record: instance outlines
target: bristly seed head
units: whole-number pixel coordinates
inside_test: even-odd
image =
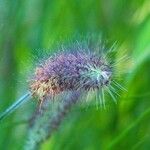
[[[42,64],[38,67],[36,68],[35,75],[31,81],[30,84],[30,89],[33,95],[38,97],[41,99],[48,96],[53,97],[58,94],[64,91],[75,90],[83,90],[87,91],[91,90],[100,89],[104,86],[110,85],[109,84],[111,80],[112,72],[110,65],[101,57],[90,53],[91,54],[80,52],[76,52],[78,53],[71,53],[61,54],[48,59]]]

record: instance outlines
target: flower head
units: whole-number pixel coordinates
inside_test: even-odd
[[[33,78],[30,83],[30,88],[33,94],[41,98],[49,96],[54,96],[64,91],[77,90],[85,90],[85,91],[100,89],[104,86],[108,86],[111,81],[112,71],[109,63],[100,56],[92,53],[78,52],[74,53],[66,53],[54,56],[54,57],[49,58],[42,64],[36,68],[35,74]]]

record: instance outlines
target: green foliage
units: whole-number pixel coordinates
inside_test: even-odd
[[[150,21],[149,14],[150,0],[114,0],[110,1],[106,0],[45,0],[26,0],[22,1],[16,0],[12,1],[8,0],[0,0],[0,88],[0,112],[6,108],[18,97],[26,92],[27,85],[26,81],[32,73],[33,65],[38,57],[47,53],[51,54],[54,50],[58,41],[73,37],[76,33],[82,35],[91,33],[100,34],[107,39],[111,45],[116,41],[119,43],[117,57],[120,58],[124,51],[129,55],[132,61],[126,64],[126,70],[130,72],[122,76],[121,84],[122,82],[128,91],[124,91],[120,92],[117,105],[112,103],[107,104],[107,110],[98,110],[94,107],[84,108],[86,107],[76,107],[67,117],[61,125],[60,129],[53,135],[51,139],[47,141],[42,145],[41,150],[74,150],[97,150],[102,149],[121,150],[131,149],[146,150],[150,150],[150,73]],[[28,119],[36,108],[36,102],[32,102],[23,106],[0,124],[0,150],[19,150],[23,149],[27,137],[28,127]],[[124,62],[117,68],[121,69]]]

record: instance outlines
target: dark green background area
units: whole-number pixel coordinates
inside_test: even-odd
[[[121,81],[128,91],[120,91],[120,95],[117,105],[112,102],[111,98],[107,97],[107,110],[97,110],[96,107],[77,107],[70,113],[61,125],[58,131],[54,133],[51,139],[47,141],[42,145],[41,150],[103,150],[107,149],[114,150],[149,150],[150,148],[150,1],[148,0],[4,0],[0,0],[0,113],[6,108],[27,90],[27,85],[26,81],[33,72],[32,69],[36,64],[36,60],[46,53],[51,54],[60,39],[63,41],[67,37],[71,38],[76,34],[86,35],[90,33],[95,34],[101,34],[112,44],[117,41],[119,44],[117,58],[121,56],[125,50],[132,60],[132,66],[128,62],[125,69],[129,73],[121,77]],[[32,114],[36,106],[36,102],[32,101],[20,108],[12,114],[0,124],[0,150],[22,150],[26,141],[28,129],[28,119]]]

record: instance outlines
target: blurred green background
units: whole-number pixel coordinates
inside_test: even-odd
[[[42,145],[41,150],[103,150],[107,149],[118,150],[125,150],[129,149],[138,150],[150,150],[150,1],[148,0],[56,0],[4,0],[0,0],[0,113],[26,91],[27,87],[26,79],[33,73],[32,69],[37,59],[46,52],[51,53],[57,43],[58,39],[64,39],[67,37],[72,37],[78,33],[83,35],[89,33],[101,33],[111,43],[117,41],[119,45],[118,51],[126,51],[132,59],[133,65],[128,67],[129,73],[122,77],[122,82],[129,92],[120,92],[121,96],[118,100],[117,106],[111,102],[106,110],[96,110],[95,106],[87,109],[83,107],[78,107],[69,114],[62,124],[59,130],[53,134],[52,138]],[[19,109],[0,124],[0,150],[22,150],[26,141],[28,129],[28,120],[37,105],[32,101]]]

